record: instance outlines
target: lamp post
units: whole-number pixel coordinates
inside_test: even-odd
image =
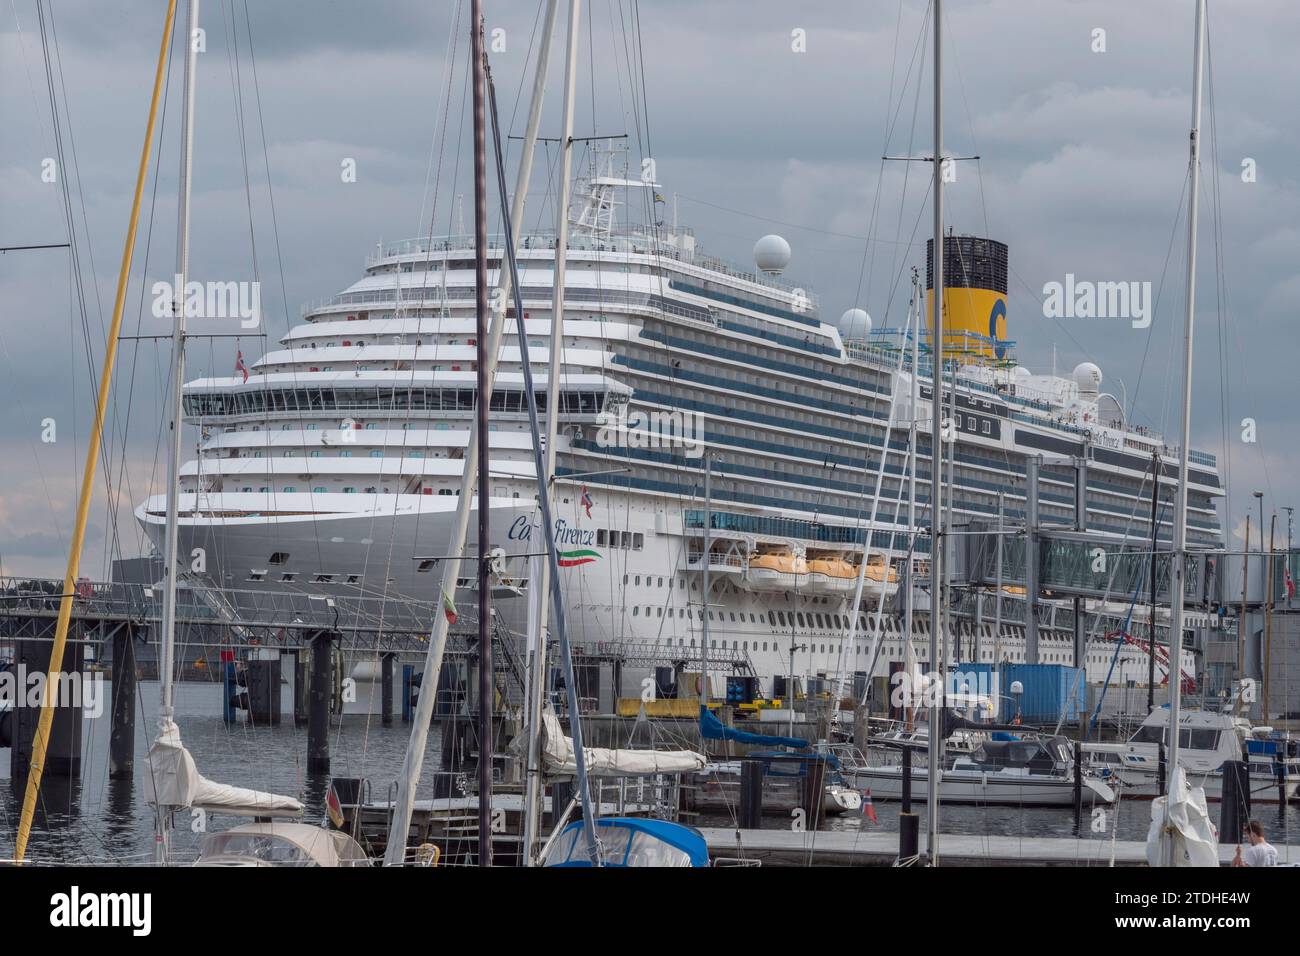
[[[788,675],[787,692],[789,711],[789,734],[793,737],[795,705],[794,678],[794,660],[796,652],[807,650],[809,645],[794,643],[793,638],[790,648],[790,662]]]

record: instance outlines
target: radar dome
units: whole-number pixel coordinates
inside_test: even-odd
[[[1081,394],[1094,396],[1098,394],[1102,380],[1102,372],[1096,364],[1089,362],[1082,362],[1073,371],[1072,376],[1079,388]]]
[[[1015,382],[1020,383],[1027,383],[1032,377],[1032,372],[1023,366],[1016,366],[1012,371],[1012,376]]]
[[[839,321],[839,330],[843,339],[866,339],[872,328],[872,321],[868,313],[860,308],[850,308],[843,313]]]
[[[787,241],[779,235],[769,234],[759,239],[754,248],[754,257],[757,267],[762,271],[767,273],[778,274],[784,271],[791,259],[791,249]]]

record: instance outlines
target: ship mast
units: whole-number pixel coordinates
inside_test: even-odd
[[[943,681],[943,669],[939,659],[940,631],[944,599],[942,589],[943,508],[942,485],[943,437],[942,430],[944,242],[943,227],[941,35],[942,0],[933,0],[933,174],[932,333],[931,510],[931,542],[929,639],[930,679]],[[928,685],[926,691],[929,697],[927,797],[927,849],[929,866],[936,865],[938,858],[939,814],[938,797],[943,745],[942,713],[937,689]]]
[[[1170,779],[1176,782],[1179,771],[1179,740],[1181,701],[1181,657],[1184,616],[1185,563],[1187,556],[1186,525],[1189,473],[1190,422],[1192,390],[1199,182],[1199,164],[1204,42],[1205,0],[1197,0],[1195,20],[1194,56],[1192,95],[1192,121],[1189,142],[1189,192],[1182,395],[1178,482],[1176,491],[1170,588],[1171,604],[1168,645],[1170,709],[1167,729]],[[1174,866],[1174,837],[1171,828],[1172,798],[1167,794],[1161,843],[1161,865]]]
[[[581,0],[570,0],[564,77],[561,160],[557,208],[546,412],[545,469],[546,492],[553,507],[555,465],[559,426],[565,299],[565,288],[576,76]],[[539,731],[544,687],[546,680],[548,605],[545,595],[549,585],[549,563],[534,561],[538,574],[528,587],[542,595],[536,618],[536,630],[529,635],[532,645],[532,654],[528,673],[526,729],[528,744],[524,823],[524,860],[527,867],[535,863],[534,851],[540,826],[543,788]],[[524,362],[530,362],[528,341],[521,339],[520,348]]]
[[[182,144],[180,160],[176,274],[173,292],[173,351],[166,503],[163,558],[164,580],[159,658],[160,704],[158,721],[160,735],[166,732],[174,718],[174,685],[177,578],[178,572],[179,477],[183,421],[183,389],[185,373],[186,313],[185,288],[188,274],[192,160],[197,53],[193,35],[198,25],[199,0],[189,0],[184,38],[186,53],[183,85]],[[173,808],[159,806],[155,816],[156,828],[155,863],[165,865],[168,859]]]
[[[423,692],[419,695],[398,786],[385,854],[385,865],[398,865],[403,862],[414,801],[414,791],[420,777],[436,696],[436,689],[450,624],[449,618],[439,610],[435,615],[423,669]],[[510,209],[510,233],[516,238],[520,235],[541,115],[551,38],[558,9],[558,0],[549,0],[542,42],[540,46],[524,140],[514,188],[515,200]],[[448,557],[444,564],[439,601],[454,597],[460,569],[477,475],[478,444],[488,438],[471,430],[454,521],[448,541]],[[489,392],[494,382],[504,323],[503,319],[491,323],[488,347],[484,355]],[[496,292],[503,302],[509,297],[511,278],[508,270],[501,269]]]

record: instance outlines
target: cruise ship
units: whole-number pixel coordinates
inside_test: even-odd
[[[919,588],[926,584],[928,529],[932,348],[924,332],[913,350],[905,323],[874,331],[866,313],[852,307],[828,321],[814,293],[787,278],[791,249],[780,237],[762,237],[748,268],[708,255],[689,228],[623,220],[620,209],[659,208],[613,153],[580,175],[572,207],[563,324],[554,516],[572,638],[579,647],[635,648],[638,661],[697,659],[706,613],[713,654],[741,661],[758,676],[864,671],[878,637],[877,676],[905,657],[898,591],[909,559]],[[184,386],[185,421],[198,429],[197,455],[181,472],[179,554],[202,556],[183,570],[195,581],[217,585],[235,604],[263,592],[370,597],[399,613],[405,601],[435,607],[476,403],[473,237],[453,236],[381,244],[366,260],[364,276],[338,294],[310,305],[275,348],[230,376],[195,379]],[[1086,457],[1088,531],[1118,540],[1149,540],[1151,462],[1161,460],[1165,493],[1173,496],[1177,452],[1154,433],[1126,422],[1122,403],[1102,389],[1101,371],[1087,362],[1067,374],[1040,374],[1016,364],[1007,334],[1007,247],[993,239],[953,235],[945,243],[945,358],[951,384],[952,525],[993,520],[1001,506],[1009,526],[1025,521],[1027,457]],[[521,362],[531,361],[541,413],[546,414],[555,236],[541,231],[524,236],[517,248],[527,343],[507,329],[491,404],[491,529],[505,578],[524,579],[537,544],[535,486]],[[1188,505],[1189,547],[1222,544],[1215,499],[1223,493],[1214,457],[1193,452]],[[993,635],[991,601],[979,621],[965,611],[954,618],[957,640],[981,627],[981,659],[1024,660],[1022,589],[1008,588],[1002,635]],[[1067,526],[1074,520],[1074,476],[1047,467],[1038,497],[1042,522]],[[1046,601],[1042,611],[1041,662],[1070,664],[1073,658],[1066,602]],[[136,516],[161,551],[166,496],[156,494],[138,506]],[[526,599],[497,602],[504,626],[520,634],[527,619]],[[1115,650],[1107,643],[1088,652],[1089,677],[1105,675]],[[711,514],[710,596],[702,594],[704,514]],[[1120,673],[1146,675],[1141,648],[1122,647]],[[916,660],[926,661],[927,623],[923,612],[913,620]],[[489,250],[490,280],[503,268],[501,238]],[[912,428],[917,435],[915,482],[906,470]],[[853,650],[844,647],[852,614],[860,616]],[[473,591],[456,598],[472,614]],[[1171,538],[1166,507],[1159,537]],[[864,597],[852,607],[860,572]]]

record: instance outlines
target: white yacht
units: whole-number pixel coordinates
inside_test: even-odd
[[[1288,737],[1277,737],[1269,727],[1252,727],[1249,720],[1226,713],[1192,709],[1181,713],[1179,735],[1180,763],[1187,775],[1189,785],[1204,788],[1207,800],[1220,801],[1222,793],[1222,764],[1228,760],[1241,760],[1244,752],[1249,754],[1249,772],[1252,803],[1279,803],[1279,769],[1283,771],[1285,800],[1294,800],[1300,780],[1300,763],[1296,742]],[[1160,744],[1166,740],[1169,717],[1168,707],[1158,707],[1149,714],[1128,741],[1120,755],[1120,763],[1110,767],[1123,786],[1123,795],[1131,797],[1153,797],[1159,795],[1159,776]]]
[[[908,442],[914,422],[918,436],[915,525],[928,528],[931,348],[923,333],[915,364],[907,328],[875,329],[860,308],[831,322],[813,292],[784,276],[795,256],[779,236],[759,240],[754,267],[735,266],[706,253],[690,229],[622,220],[622,209],[660,208],[659,187],[626,177],[616,150],[584,170],[571,216],[563,324],[555,513],[572,638],[578,646],[635,647],[641,661],[697,658],[704,613],[710,614],[711,653],[765,677],[789,671],[792,644],[797,645],[796,673],[836,672],[851,615],[859,614],[858,638],[846,671],[866,671],[878,637],[877,675],[904,657],[900,615],[886,615],[878,636],[871,608],[897,591],[911,547],[915,580],[924,583],[929,541],[909,524]],[[435,607],[476,402],[473,237],[447,236],[382,244],[366,259],[364,276],[338,294],[311,304],[275,348],[228,376],[198,378],[183,389],[187,422],[197,429],[196,456],[182,467],[179,530],[185,575],[220,588],[235,607],[270,592],[370,598],[394,621],[413,600]],[[993,519],[1002,493],[1008,523],[1024,521],[1026,456],[1077,456],[1089,462],[1086,498],[1088,530],[1114,538],[1149,538],[1150,472],[1159,460],[1162,488],[1173,495],[1176,454],[1159,436],[1125,422],[1122,402],[1101,390],[1101,371],[1086,362],[1068,374],[1035,374],[1015,363],[1006,331],[1007,246],[994,240],[954,235],[946,241],[945,356],[952,378],[953,522]],[[524,580],[538,512],[520,362],[531,361],[544,416],[556,239],[544,232],[525,235],[517,249],[528,342],[507,331],[491,406],[491,527],[509,576]],[[1193,452],[1188,516],[1190,544],[1212,546],[1222,538],[1214,500],[1223,493],[1213,456]],[[1042,663],[1073,663],[1067,601],[1040,607]],[[992,634],[992,600],[985,599],[981,659],[1024,660],[1023,630],[1009,608],[1001,635]],[[1046,465],[1039,498],[1043,522],[1072,522],[1074,475]],[[135,512],[155,544],[162,540],[166,498],[155,494]],[[701,596],[705,510],[712,514],[711,597]],[[498,603],[505,626],[523,632],[527,600]],[[1112,647],[1088,653],[1090,678],[1107,673]],[[918,661],[926,659],[925,615],[917,614],[913,636]],[[1140,648],[1123,647],[1121,666],[1146,673]],[[498,276],[504,249],[496,236],[489,251],[490,279]],[[974,634],[973,614],[958,607],[958,639]],[[866,560],[863,601],[854,609],[852,580]],[[886,455],[879,501],[872,493],[882,451]],[[711,460],[711,497],[704,495],[706,452]],[[457,598],[472,613],[473,593]]]

